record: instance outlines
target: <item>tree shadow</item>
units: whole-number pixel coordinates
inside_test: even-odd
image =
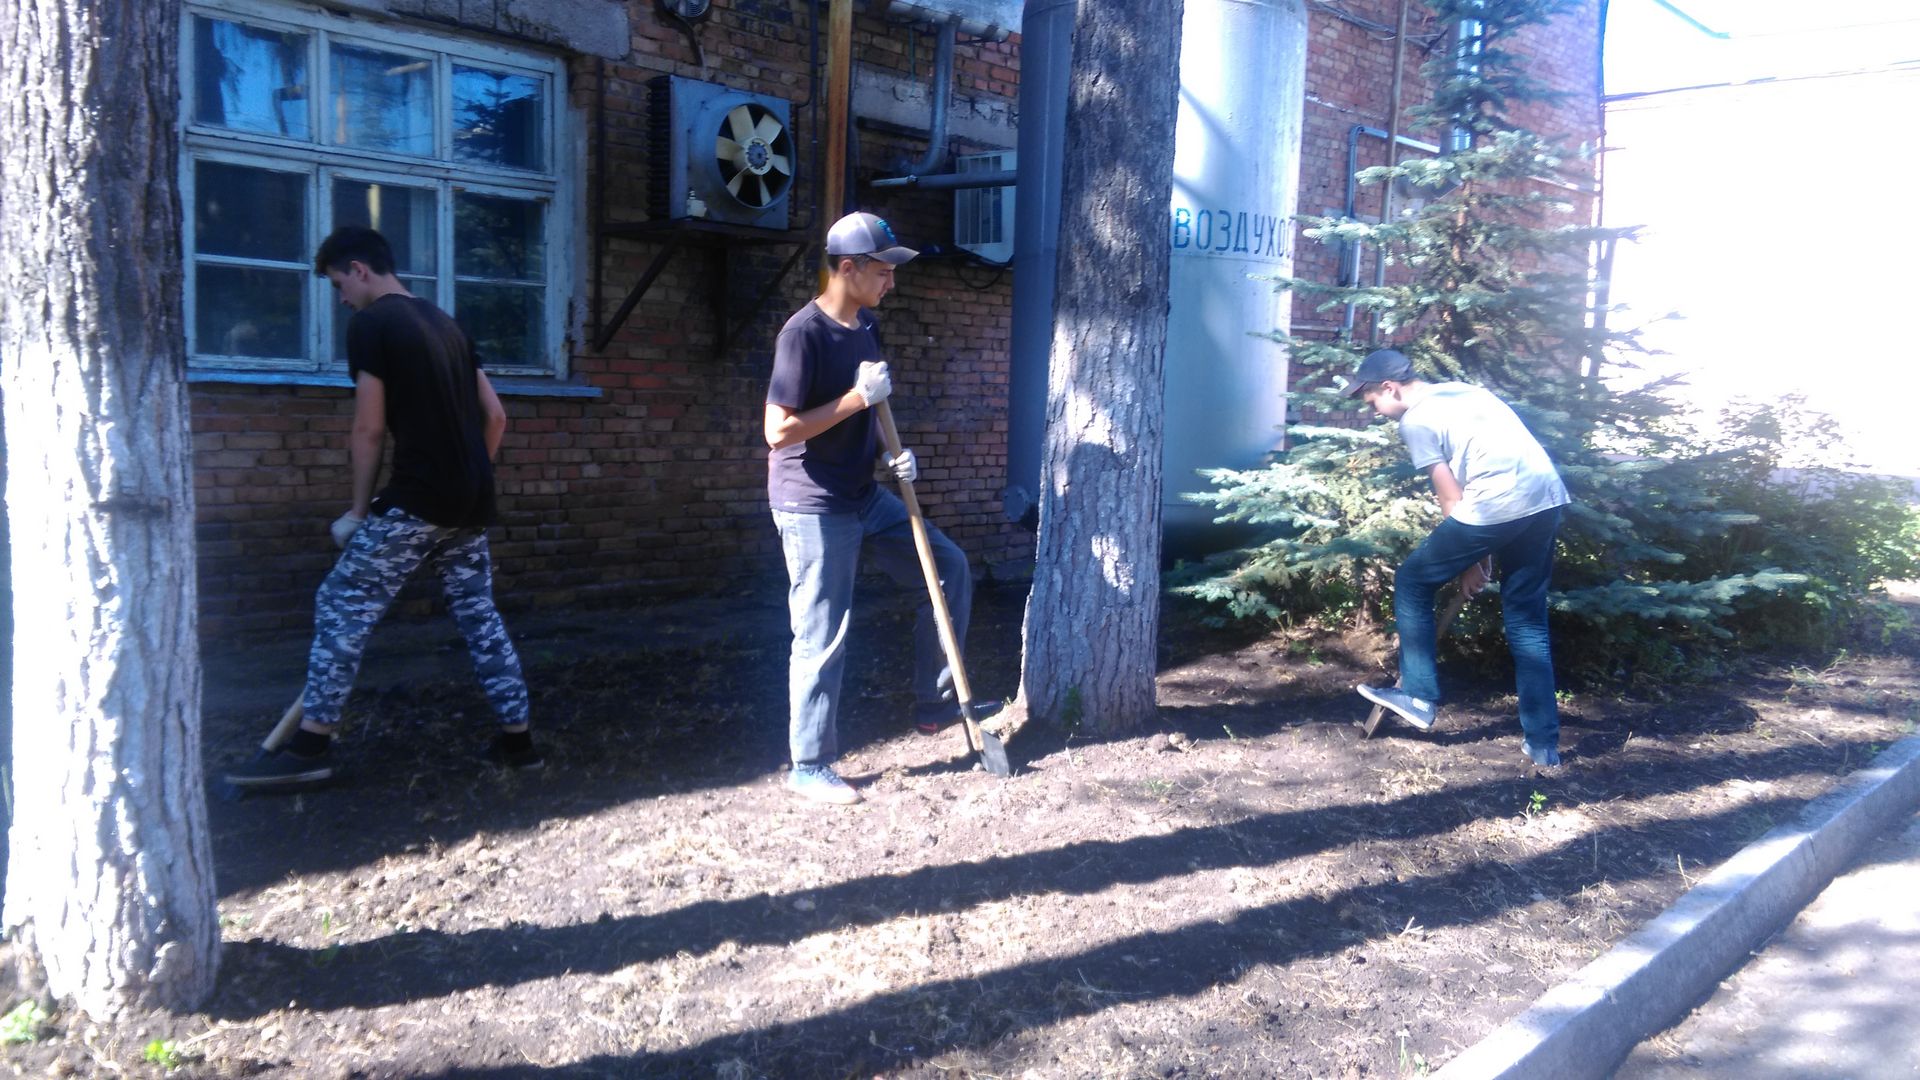
[[[1583,837],[1517,862],[1488,860],[1419,879],[1355,887],[1324,896],[1304,896],[1244,911],[1228,919],[1133,935],[1068,956],[1017,964],[985,975],[945,980],[892,991],[802,1020],[719,1036],[677,1051],[627,1056],[605,1055],[544,1070],[459,1068],[440,1075],[468,1077],[599,1074],[630,1076],[685,1076],[708,1072],[719,1062],[737,1058],[790,1077],[843,1076],[911,1067],[947,1051],[982,1048],[1030,1028],[1103,1011],[1117,1001],[1191,998],[1233,981],[1254,965],[1281,965],[1337,952],[1356,941],[1347,912],[1358,906],[1381,910],[1386,926],[1415,915],[1427,929],[1477,924],[1529,899],[1529,890],[1539,886],[1562,896],[1599,883],[1637,880],[1664,871],[1651,864],[1634,873],[1599,866],[1585,855],[1589,837]],[[923,1021],[929,1015],[970,1018],[963,1035],[931,1039]],[[1726,823],[1751,809],[1744,807],[1694,819],[1702,828]],[[1632,830],[1621,828],[1592,833],[1600,840],[1624,839]],[[784,1049],[776,1063],[764,1061],[769,1044]]]
[[[1085,841],[1038,851],[857,878],[777,896],[763,894],[735,900],[702,900],[668,911],[551,928],[511,926],[454,933],[427,931],[393,934],[363,942],[308,949],[260,941],[226,945],[223,985],[207,1011],[223,1020],[257,1017],[296,996],[306,1009],[376,1008],[488,986],[512,985],[569,973],[606,973],[680,954],[701,955],[723,945],[786,945],[829,929],[869,925],[951,904],[972,906],[1038,892],[1080,895],[1209,870],[1262,866],[1372,840],[1444,834],[1483,817],[1482,806],[1519,806],[1539,781],[1519,775],[1376,803],[1351,803],[1258,814],[1219,825],[1196,826],[1118,841]],[[1679,768],[1636,776],[1636,797],[1690,791],[1732,776],[1761,780],[1804,770],[1805,758],[1784,747],[1757,754],[1709,755]],[[1477,874],[1514,871],[1504,863],[1444,875],[1442,891],[1460,911],[1420,907],[1422,923],[1486,915],[1461,898],[1478,894],[1459,883]],[[1173,961],[1189,948],[1221,949],[1239,933],[1207,928],[1141,938]],[[1315,918],[1331,900],[1284,904],[1256,922],[1264,935],[1303,912]],[[1568,807],[1612,801],[1618,794],[1568,784],[1557,799]],[[1718,815],[1688,819],[1690,829],[1733,820],[1748,824],[1762,803],[1749,802]],[[1142,974],[1115,959],[1125,951],[1096,950],[1092,957],[1112,977]],[[1354,893],[1380,901],[1436,888],[1414,882],[1403,894],[1383,885]],[[1155,994],[1185,994],[1190,983],[1175,979]],[[866,1022],[847,1016],[849,1031]]]

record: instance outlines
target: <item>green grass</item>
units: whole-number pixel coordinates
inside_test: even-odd
[[[42,1037],[50,1016],[38,1003],[32,1000],[22,1002],[0,1019],[0,1042],[9,1045],[33,1042]]]

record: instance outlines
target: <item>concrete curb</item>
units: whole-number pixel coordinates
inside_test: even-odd
[[[1796,823],[1776,828],[1713,871],[1659,916],[1438,1071],[1438,1080],[1576,1080],[1608,1077],[1636,1044],[1678,1019],[1770,935],[1778,931],[1849,863],[1864,845],[1920,806],[1920,736],[1902,739],[1803,810]]]

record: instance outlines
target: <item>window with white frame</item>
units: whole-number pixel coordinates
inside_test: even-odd
[[[377,228],[394,246],[397,273],[410,290],[455,314],[493,373],[552,374],[564,372],[561,232],[566,216],[555,135],[565,72],[554,58],[446,35],[424,33],[262,0],[225,0],[216,6],[188,5],[183,16],[182,197],[186,210],[188,348],[195,368],[288,373],[335,373],[344,371],[346,318],[326,281],[311,274],[312,251],[336,225],[359,224]]]

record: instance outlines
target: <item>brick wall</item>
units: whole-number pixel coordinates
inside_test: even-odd
[[[816,110],[807,107],[810,3],[758,0],[718,4],[699,32],[707,66],[698,67],[688,39],[644,0],[631,2],[632,52],[618,59],[583,57],[570,61],[569,91],[587,198],[578,227],[577,332],[571,346],[573,376],[599,390],[597,399],[506,396],[510,425],[499,464],[502,520],[493,544],[501,600],[507,608],[631,601],[670,592],[718,590],[784,580],[765,504],[761,411],[774,330],[816,290],[811,266],[795,265],[755,308],[793,250],[791,243],[681,250],[602,352],[587,344],[661,249],[658,240],[594,239],[593,223],[643,221],[647,79],[677,74],[791,100],[800,167],[791,224],[819,233],[811,168]],[[311,594],[333,558],[324,528],[349,500],[345,447],[351,396],[339,388],[196,384],[193,391],[203,630],[211,637],[298,628],[311,618]],[[926,257],[904,268],[881,313],[883,339],[895,366],[896,406],[904,438],[922,453],[921,496],[931,516],[983,567],[1017,566],[1031,558],[1031,537],[1002,519],[998,495],[1005,467],[1010,279],[987,268]],[[1312,3],[1301,212],[1337,210],[1344,202],[1346,131],[1355,123],[1384,128],[1392,43]],[[952,194],[866,189],[864,182],[924,153],[924,141],[885,124],[860,128],[854,194],[916,247],[950,244]],[[859,15],[853,40],[856,62],[925,83],[934,55],[932,31]],[[1569,88],[1589,95],[1542,128],[1583,132],[1597,125],[1591,28],[1542,35],[1540,47]],[[1019,45],[963,39],[957,52],[957,93],[1012,103],[1018,91]],[[1297,273],[1331,279],[1336,269],[1327,250],[1302,242]],[[1341,0],[1341,11],[1391,24],[1398,0]],[[1418,50],[1409,50],[1404,103],[1422,98]],[[1382,142],[1363,142],[1362,165],[1382,162]],[[1296,329],[1311,329],[1317,315],[1296,312]],[[1377,210],[1378,191],[1365,192],[1361,212]],[[957,152],[989,148],[955,139]],[[592,175],[604,155],[606,177]]]

